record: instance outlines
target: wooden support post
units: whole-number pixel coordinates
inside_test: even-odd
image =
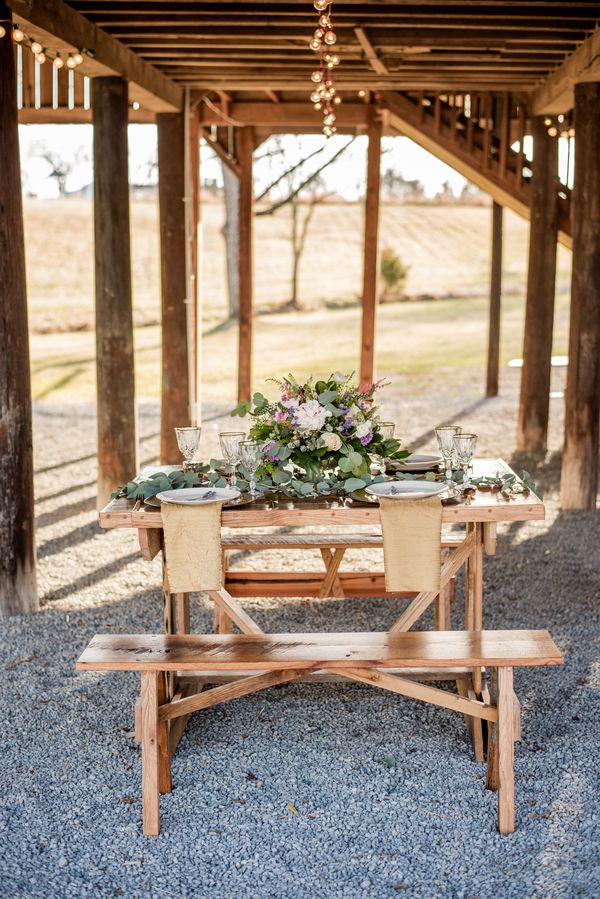
[[[160,458],[162,463],[174,464],[182,461],[173,428],[190,425],[188,352],[186,303],[188,290],[186,271],[186,225],[185,202],[186,190],[184,113],[160,113],[157,117],[159,177],[160,239],[162,304],[162,368]]]
[[[95,287],[98,442],[98,475],[97,496],[99,509],[107,503],[113,490],[137,474],[137,449],[131,273],[127,127],[128,123],[128,84],[118,76],[92,79],[94,179]]]
[[[518,450],[536,452],[545,449],[547,439],[551,369],[558,220],[557,190],[558,180],[558,141],[550,135],[542,117],[533,118],[533,173],[531,181],[530,236],[523,356],[517,438]]]
[[[190,244],[190,268],[189,277],[192,307],[193,379],[192,392],[195,402],[191,412],[192,424],[201,424],[201,365],[202,359],[201,336],[201,303],[199,299],[198,228],[200,216],[200,129],[198,108],[189,113],[189,181],[190,207],[188,221],[188,240]]]
[[[486,389],[486,397],[498,396],[499,384],[500,330],[501,308],[503,234],[503,207],[493,200],[492,212],[491,266],[490,291],[490,299]]]
[[[237,152],[240,168],[239,247],[238,265],[239,275],[239,320],[238,353],[238,401],[250,400],[252,389],[253,268],[253,217],[254,213],[253,178],[252,168],[254,145],[254,134],[252,126],[245,126],[238,131]]]
[[[16,82],[9,8],[0,1],[0,19],[5,21],[6,34],[0,40],[0,222],[0,485],[0,610],[2,614],[25,614],[38,610],[35,564],[35,530],[33,478],[32,421],[24,240],[17,114]]]
[[[564,509],[595,509],[598,484],[600,389],[600,82],[575,84],[575,167],[572,278],[569,353],[566,394],[565,425],[565,443],[562,462],[561,504]]]
[[[379,257],[378,244],[382,121],[372,109],[368,125],[367,179],[365,205],[364,250],[361,342],[360,373],[360,382],[362,386],[368,386],[373,382],[374,372],[376,312],[378,300],[378,275]]]

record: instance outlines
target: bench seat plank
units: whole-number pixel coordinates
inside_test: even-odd
[[[460,665],[476,667],[559,665],[564,659],[547,631],[492,631],[384,632],[239,635],[95,635],[77,663],[78,670],[110,670],[161,671],[219,669],[268,670],[286,668],[313,669],[319,667],[433,668]]]

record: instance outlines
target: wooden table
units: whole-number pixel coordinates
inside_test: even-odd
[[[233,573],[226,585],[234,595],[304,595],[386,596],[383,572],[339,572],[339,564],[345,548],[333,549],[340,528],[359,525],[370,525],[380,533],[379,505],[362,505],[347,499],[292,500],[283,497],[274,503],[260,499],[250,505],[222,510],[222,526],[235,529],[234,548],[251,551],[266,548],[256,533],[247,535],[237,529],[276,528],[293,529],[311,527],[331,529],[319,535],[325,545],[322,550],[326,572],[278,572],[276,578],[271,571],[261,579],[256,573]],[[436,602],[435,627],[440,630],[450,630],[448,588],[459,569],[465,565],[465,630],[481,630],[483,625],[483,556],[495,552],[496,527],[499,522],[543,520],[546,512],[543,503],[535,494],[519,494],[507,499],[500,494],[477,490],[476,495],[457,504],[443,506],[443,523],[447,525],[463,524],[464,528],[445,536],[440,595],[428,591],[411,596],[411,601],[391,628],[391,632],[406,631]],[[124,499],[112,500],[99,514],[102,528],[137,528],[142,557],[151,561],[162,549],[162,522],[160,510]],[[170,592],[163,559],[164,629],[166,633],[189,633],[189,595]],[[216,608],[215,630],[224,632],[239,613],[241,624],[252,630],[252,620],[231,596],[232,605]],[[481,669],[474,669],[467,678],[451,673],[462,693],[481,696],[485,688]],[[501,459],[477,459],[472,466],[475,477],[514,473]],[[320,545],[299,534],[286,543],[296,548]],[[476,734],[474,738],[476,757],[484,756]],[[171,688],[177,690],[177,682],[173,679]],[[325,582],[328,591],[321,591]]]

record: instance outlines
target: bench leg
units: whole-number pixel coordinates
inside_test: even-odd
[[[172,792],[171,766],[170,757],[170,722],[165,720],[158,722],[159,775],[159,790],[161,794]],[[167,692],[166,673],[160,672],[158,678],[157,700],[159,706],[167,702]]]
[[[159,793],[159,774],[160,764],[158,708],[159,702],[159,679],[163,677],[162,673],[148,672],[141,672],[141,679],[142,777],[143,831],[145,835],[158,835],[160,828]]]
[[[514,711],[513,688],[513,668],[498,668],[498,721],[497,734],[498,756],[498,828],[501,834],[508,834],[514,832],[515,826],[514,767]]]

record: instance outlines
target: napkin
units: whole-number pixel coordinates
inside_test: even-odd
[[[221,516],[222,502],[207,502],[200,505],[161,503],[165,549],[165,558],[169,590],[174,593],[187,592],[216,591],[224,585],[223,556],[221,542]]]
[[[405,592],[438,591],[440,587],[442,504],[438,495],[419,499],[393,499],[382,496],[379,499],[383,541],[386,590],[390,592]]]

